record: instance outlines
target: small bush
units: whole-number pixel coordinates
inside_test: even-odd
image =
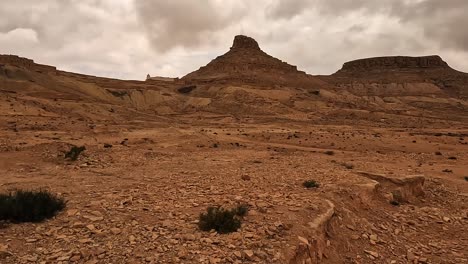
[[[401,203],[395,200],[391,200],[393,201],[390,201],[390,204],[394,206],[399,206],[400,204]]]
[[[249,210],[249,206],[245,204],[237,206],[235,209],[233,209],[236,215],[242,217],[246,216]]]
[[[206,213],[201,213],[199,220],[199,228],[204,231],[216,230],[218,233],[223,234],[234,232],[238,230],[241,226],[241,222],[240,218],[246,215],[248,211],[248,206],[242,205],[230,210],[219,207],[209,207]]]
[[[342,164],[345,168],[350,170],[353,169],[354,169],[354,165],[352,164],[346,163],[342,163]]]
[[[317,188],[319,187],[319,183],[314,180],[306,180],[308,181],[304,181],[303,184],[304,187],[309,189],[310,188]]]
[[[334,151],[325,151],[324,154],[329,155],[331,156],[335,154]]]
[[[436,154],[434,155],[440,156],[443,154],[439,151],[438,151],[434,153]]]
[[[81,153],[87,149],[83,146],[80,147],[74,146],[65,154],[65,158],[68,159],[70,159],[72,161],[76,161]]]
[[[7,221],[15,223],[28,222],[39,222],[52,217],[65,208],[66,202],[62,199],[44,190],[38,191],[27,191],[20,190],[7,194],[0,194],[0,221]]]
[[[177,90],[179,93],[183,94],[187,94],[191,92],[192,91],[198,87],[194,85],[192,85],[190,86],[182,87]]]
[[[464,177],[465,181],[468,181],[468,176],[466,176]]]

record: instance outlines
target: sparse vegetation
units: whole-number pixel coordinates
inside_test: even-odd
[[[183,94],[187,94],[191,92],[193,90],[197,88],[197,86],[193,85],[190,86],[182,87],[177,90],[179,93]]]
[[[394,206],[398,206],[401,204],[397,201],[395,200],[392,200],[391,202],[390,200],[390,204]]]
[[[324,154],[329,155],[330,155],[330,156],[335,154],[334,151],[325,151]]]
[[[303,182],[303,186],[306,188],[310,189],[311,188],[318,188],[320,186],[319,183],[314,180],[307,180]]]
[[[465,181],[468,181],[468,176],[466,176],[464,177]]]
[[[6,194],[0,194],[0,221],[8,221],[13,223],[30,222],[39,222],[52,217],[65,208],[66,204],[65,200],[45,190],[35,191],[29,191],[20,190]]]
[[[450,160],[457,160],[457,157],[452,156],[447,158]]]
[[[345,167],[346,169],[350,169],[348,170],[354,169],[354,165],[349,163],[342,163],[341,165]]]
[[[316,95],[320,95],[320,91],[319,90],[315,90],[313,91],[309,91],[310,94]]]
[[[76,146],[72,146],[72,148],[65,154],[65,158],[70,160],[72,161],[76,161],[81,153],[87,149],[83,146],[80,147]]]
[[[244,204],[240,205],[233,209],[234,210],[236,215],[242,217],[246,216],[249,210],[249,206],[247,204]]]
[[[436,154],[434,155],[440,156],[443,154],[439,151],[438,151],[434,153]]]
[[[113,95],[113,96],[122,98],[123,97],[129,94],[128,93],[127,91],[108,90],[107,91]]]
[[[241,218],[247,214],[249,207],[246,205],[242,205],[230,210],[219,207],[209,207],[206,213],[201,213],[199,220],[199,228],[204,231],[216,230],[219,234],[225,234],[237,231],[241,226]]]

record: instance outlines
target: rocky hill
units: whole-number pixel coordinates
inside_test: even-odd
[[[379,95],[383,96],[388,95],[422,95],[431,94],[444,97],[467,98],[468,94],[468,74],[453,70],[440,56],[411,57],[396,56],[394,57],[382,57],[362,59],[345,63],[342,68],[333,75],[325,77],[327,81],[340,88],[344,88],[353,93],[361,95]]]
[[[287,86],[317,89],[328,85],[313,76],[307,74],[303,71],[299,71],[296,67],[273,57],[261,50],[258,43],[252,38],[238,34],[235,38],[232,46],[229,51],[225,54],[216,58],[207,65],[181,78],[189,83],[215,83],[228,82],[231,84],[248,84],[262,86]]]
[[[400,71],[411,70],[434,69],[448,69],[450,68],[447,63],[438,56],[411,57],[399,56],[394,56],[392,57],[382,57],[362,59],[348,62],[344,64],[342,69],[337,72],[340,73],[350,73],[371,71],[372,72],[378,72],[388,70],[396,70]]]

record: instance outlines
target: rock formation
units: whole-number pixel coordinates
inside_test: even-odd
[[[47,72],[54,72],[56,71],[56,67],[45,65],[35,63],[33,60],[21,57],[14,55],[0,55],[0,65],[10,65],[22,68],[46,73]]]
[[[441,68],[449,68],[448,64],[444,61],[438,56],[411,57],[399,56],[393,56],[391,57],[380,57],[363,59],[347,62],[343,66],[343,67],[339,72],[369,71],[376,71],[393,69],[394,70],[416,69]]]
[[[346,62],[341,69],[334,74],[330,76],[323,77],[324,80],[342,89],[346,89],[352,93],[359,95],[398,96],[410,95],[432,95],[436,96],[464,98],[468,97],[468,88],[465,83],[468,83],[468,74],[457,71],[451,68],[441,57],[434,55],[435,56],[412,57],[398,56],[369,58]]]
[[[196,82],[206,82],[227,81],[237,83],[268,85],[277,84],[287,86],[316,86],[320,81],[302,71],[298,71],[296,67],[271,56],[261,50],[257,42],[252,38],[241,35],[235,37],[232,47],[226,54],[218,57],[205,66],[196,71],[189,74],[181,79],[191,83]]]

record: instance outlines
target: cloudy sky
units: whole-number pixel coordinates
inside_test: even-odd
[[[129,79],[144,79],[147,74],[165,76],[182,76],[198,68],[229,49],[236,34],[244,34],[255,38],[266,52],[312,74],[329,74],[338,70],[345,61],[366,57],[393,55],[409,55],[413,56],[439,54],[454,68],[468,73],[468,0],[247,0],[39,0],[17,0],[13,1],[0,1],[0,54],[15,54],[33,59],[40,63],[55,65],[60,69],[88,74]]]

